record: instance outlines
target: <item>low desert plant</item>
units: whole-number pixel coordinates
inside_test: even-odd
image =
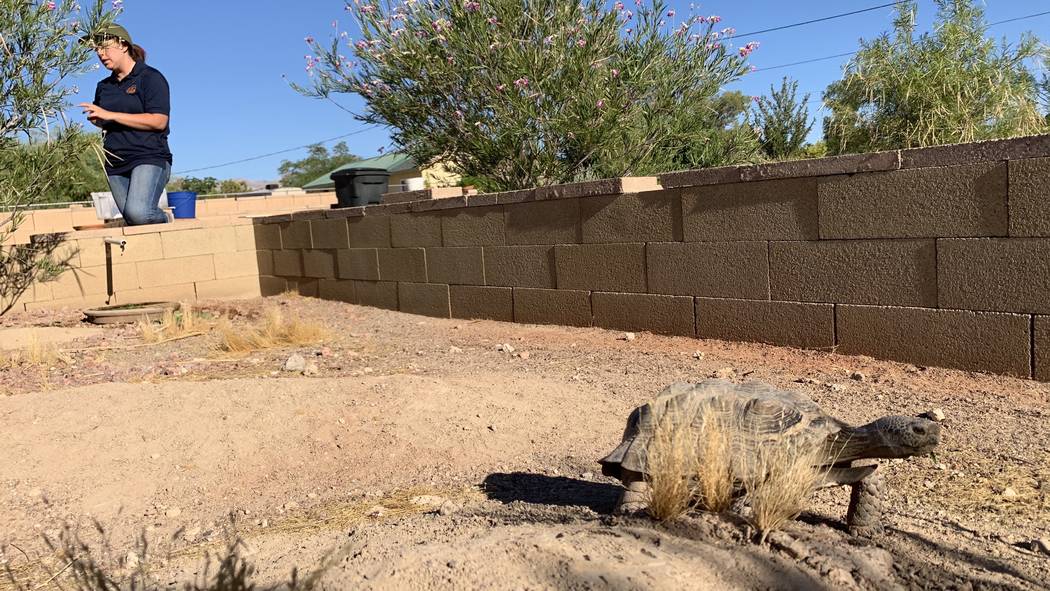
[[[139,322],[138,327],[144,341],[150,343],[156,343],[196,335],[205,334],[216,324],[203,314],[194,310],[191,304],[182,303],[179,310],[168,308],[159,322],[144,320]]]
[[[698,507],[711,512],[723,512],[729,509],[733,499],[734,483],[732,468],[732,439],[730,430],[724,417],[708,409],[700,415],[701,426],[695,458],[694,472],[697,477],[695,496]]]
[[[760,543],[764,541],[769,532],[777,530],[800,514],[806,499],[818,487],[826,473],[823,446],[801,438],[779,438],[757,444],[751,454],[740,460],[745,463],[741,472],[747,475],[742,480],[747,500],[751,510],[748,518],[751,524],[760,533]]]
[[[240,329],[236,328],[228,319],[222,319],[219,323],[220,341],[219,346],[222,351],[240,353],[292,345],[304,345],[318,342],[327,338],[327,332],[321,326],[294,318],[286,318],[278,308],[271,308],[266,311],[262,325]]]

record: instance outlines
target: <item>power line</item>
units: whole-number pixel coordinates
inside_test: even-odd
[[[828,16],[810,20],[775,27],[746,33],[735,34],[723,39],[733,39],[743,37],[747,37],[770,32],[782,30],[835,19],[876,10],[901,4],[904,0],[896,0],[896,1],[868,8]]]
[[[806,64],[854,55],[860,51],[852,51],[823,57],[815,58],[771,66],[755,68],[755,72],[771,70]],[[1050,10],[1042,12],[1003,20],[990,23],[988,23],[988,27],[1034,18],[1047,15],[1050,15]]]
[[[369,131],[376,126],[369,126],[349,133],[299,146],[242,159],[214,165],[185,170],[171,173],[174,175],[178,175],[224,167],[232,165],[261,159],[277,155],[295,151],[310,147],[317,144],[322,144],[341,139]]]

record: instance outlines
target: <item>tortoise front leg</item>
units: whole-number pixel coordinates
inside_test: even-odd
[[[625,489],[621,495],[616,507],[613,513],[624,515],[637,513],[646,509],[649,503],[649,486],[642,474],[624,470],[621,476]]]
[[[877,470],[875,472],[852,485],[851,496],[846,518],[847,526],[852,535],[864,537],[870,537],[882,532],[883,500],[886,489],[886,484],[881,472]]]

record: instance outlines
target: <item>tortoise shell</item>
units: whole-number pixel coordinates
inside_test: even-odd
[[[678,429],[688,422],[690,427],[699,430],[704,420],[716,419],[727,431],[734,458],[753,450],[765,442],[794,438],[798,444],[821,444],[847,425],[827,415],[809,398],[798,392],[782,390],[761,382],[733,383],[719,379],[710,379],[694,384],[680,382],[671,384],[659,393],[655,399],[635,409],[629,416],[621,444],[600,461],[605,475],[620,477],[623,469],[646,475],[647,450],[660,422],[667,419],[675,422]]]

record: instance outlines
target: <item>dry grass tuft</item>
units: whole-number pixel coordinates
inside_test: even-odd
[[[731,433],[726,422],[706,405],[690,404],[684,408],[669,406],[659,422],[648,448],[647,467],[649,490],[649,512],[656,519],[666,521],[676,519],[695,506],[706,511],[723,512],[731,506],[733,492],[733,478],[731,462]]]
[[[278,308],[268,308],[261,325],[238,330],[226,319],[221,320],[218,327],[220,334],[219,348],[228,352],[241,353],[292,345],[302,345],[315,343],[328,338],[327,332],[323,327],[294,318],[286,318]]]
[[[169,308],[165,310],[163,317],[160,322],[145,320],[139,322],[138,327],[144,341],[150,343],[156,343],[196,335],[204,334],[214,326],[214,322],[194,310],[190,303],[182,303],[178,311]]]
[[[18,366],[38,366],[42,368],[50,367],[62,362],[70,361],[61,354],[57,347],[53,344],[41,342],[34,332],[30,337],[28,344],[25,348],[8,352],[0,358],[0,367],[11,368]]]
[[[806,500],[820,484],[826,474],[826,469],[822,467],[824,460],[824,452],[822,446],[799,440],[804,438],[770,440],[758,445],[747,460],[749,464],[744,471],[749,476],[743,479],[744,490],[751,509],[749,520],[760,534],[760,543],[764,541],[769,532],[777,530],[800,514]]]

